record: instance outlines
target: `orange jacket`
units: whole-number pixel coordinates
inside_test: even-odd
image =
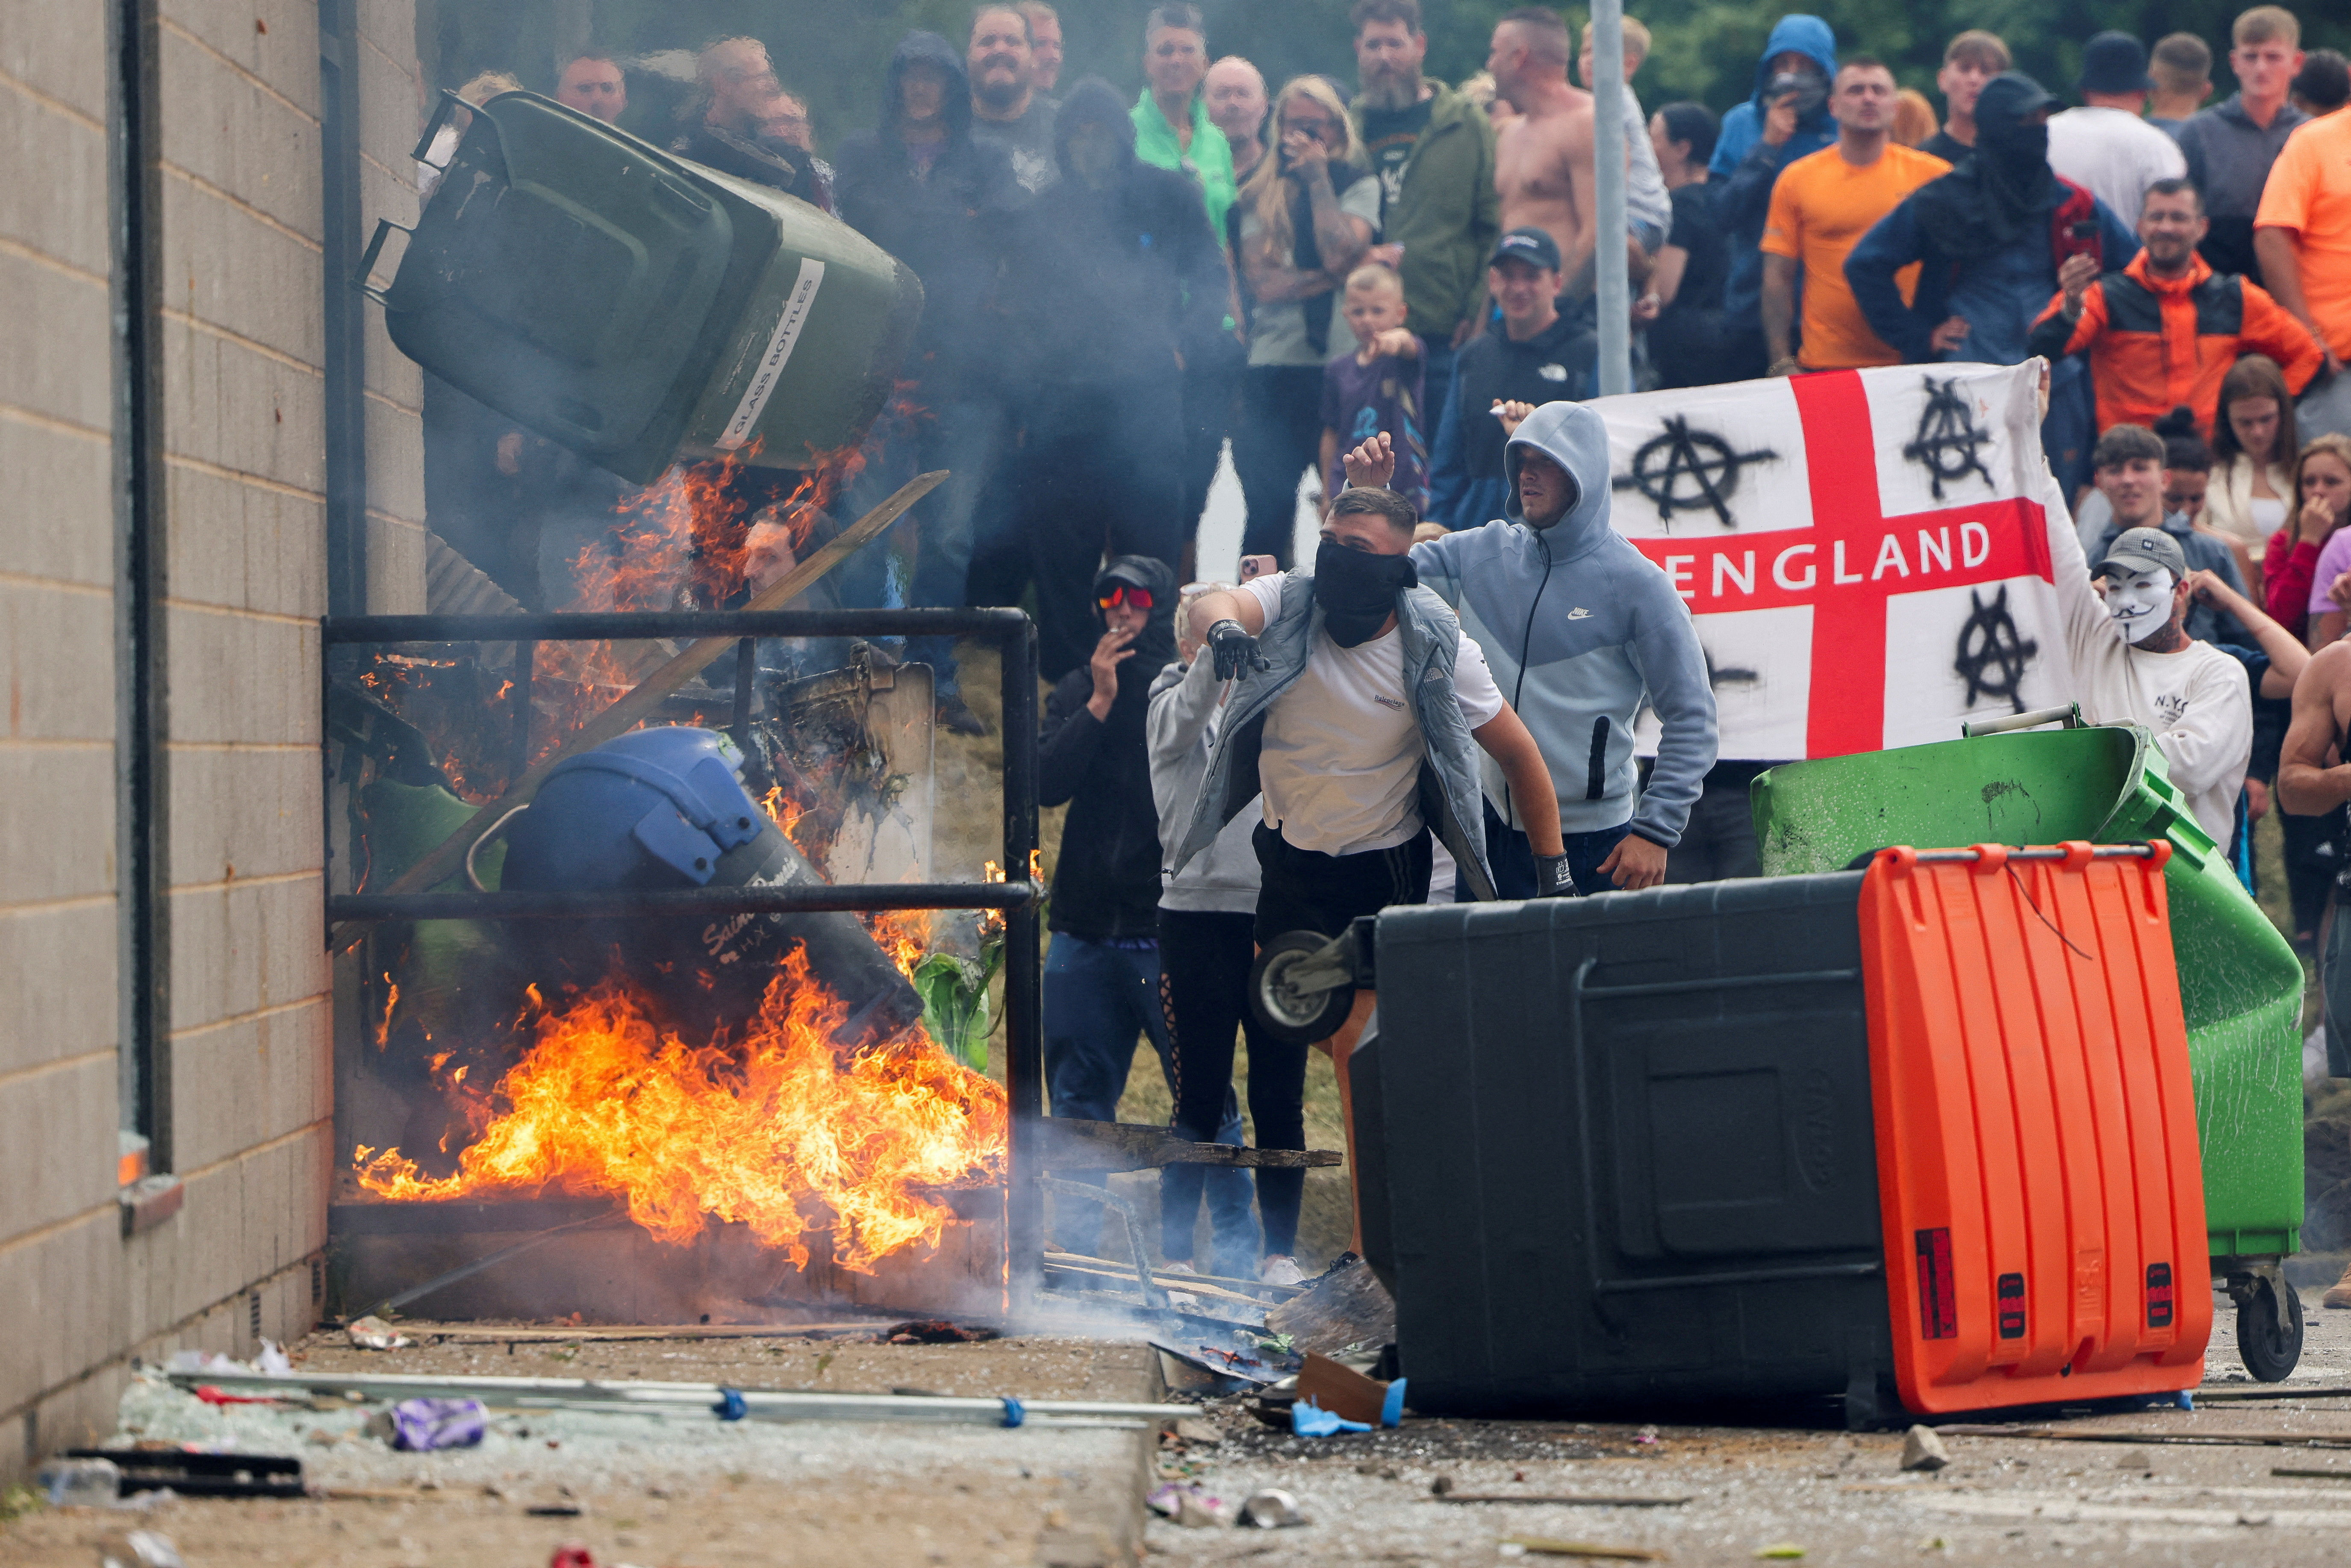
[[[2108,272],[2088,286],[2080,319],[2065,332],[2062,290],[2036,322],[2029,346],[2051,360],[2088,350],[2096,395],[2096,421],[2101,431],[2121,423],[2152,425],[2177,405],[2189,405],[2207,433],[2215,413],[2220,383],[2240,355],[2263,352],[2282,365],[2289,389],[2298,394],[2323,362],[2320,350],[2306,329],[2258,286],[2237,275],[2216,275],[2200,256],[2191,256],[2189,269],[2174,278],[2152,277],[2143,250],[2118,272]]]

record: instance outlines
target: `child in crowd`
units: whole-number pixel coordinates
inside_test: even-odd
[[[1391,486],[1424,513],[1428,506],[1426,427],[1424,413],[1424,371],[1417,338],[1405,328],[1406,308],[1400,275],[1384,264],[1365,263],[1348,276],[1343,297],[1343,316],[1360,348],[1331,359],[1324,371],[1320,458],[1326,501],[1335,499],[1347,484],[1340,455],[1384,431],[1391,438],[1397,463]]]

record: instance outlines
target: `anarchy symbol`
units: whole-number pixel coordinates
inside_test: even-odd
[[[1776,459],[1778,453],[1765,448],[1739,454],[1720,437],[1705,431],[1692,431],[1685,416],[1676,415],[1665,419],[1661,433],[1635,450],[1629,474],[1613,479],[1614,489],[1636,489],[1656,505],[1661,521],[1670,523],[1677,511],[1711,509],[1725,527],[1735,527],[1727,502],[1738,486],[1740,468],[1747,463]]]
[[[1929,394],[1914,439],[1902,448],[1904,457],[1920,463],[1930,474],[1932,493],[1937,500],[1944,498],[1946,483],[1958,481],[1971,472],[1981,476],[1988,485],[1993,482],[1977,450],[1993,438],[1979,429],[1957,379],[1939,382],[1928,378],[1923,382]]]
[[[2039,651],[2037,642],[2022,638],[2008,605],[2008,589],[2003,584],[1989,604],[1970,589],[1972,612],[1960,631],[1953,669],[1968,682],[1965,706],[1971,708],[1983,697],[2008,701],[2016,714],[2026,711],[2021,695],[2022,677]]]

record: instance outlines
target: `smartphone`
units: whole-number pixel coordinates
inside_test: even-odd
[[[1270,555],[1253,555],[1241,558],[1238,567],[1239,580],[1245,583],[1258,577],[1276,574],[1280,570],[1277,559]]]

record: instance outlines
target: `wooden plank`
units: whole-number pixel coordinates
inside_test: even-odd
[[[1180,1140],[1163,1128],[1050,1116],[1036,1123],[1040,1163],[1046,1168],[1099,1171],[1140,1170],[1179,1164],[1249,1168],[1312,1168],[1339,1166],[1345,1156],[1338,1151],[1262,1149]]]

